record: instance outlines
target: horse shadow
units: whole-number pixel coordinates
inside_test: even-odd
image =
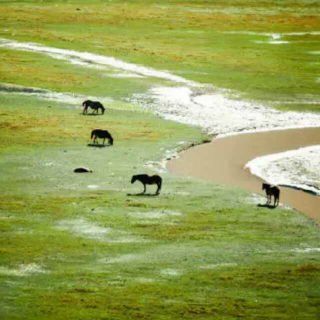
[[[276,209],[274,208],[278,207],[270,204],[264,203],[266,204],[258,204],[257,207],[265,208],[272,209]]]
[[[86,146],[97,148],[102,148],[109,147],[112,145],[108,144],[108,145],[99,144],[90,143]]]
[[[131,196],[146,197],[154,197],[159,196],[160,193],[153,194],[149,193],[128,193],[127,196]]]
[[[87,116],[101,116],[104,114],[92,113],[85,113],[87,114],[80,113],[80,115]]]

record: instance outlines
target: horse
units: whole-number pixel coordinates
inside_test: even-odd
[[[75,168],[73,172],[78,173],[92,173],[93,171],[83,167],[78,167],[80,168]]]
[[[146,184],[150,185],[155,184],[157,184],[157,190],[155,194],[158,195],[160,191],[162,184],[162,178],[158,175],[154,175],[150,176],[146,174],[142,174],[138,175],[133,175],[131,181],[132,184],[137,180],[141,182],[143,184],[144,188],[143,195],[146,191]]]
[[[103,146],[105,142],[105,139],[108,139],[111,146],[112,145],[114,140],[111,135],[107,130],[99,129],[93,129],[91,133],[91,141],[93,138],[93,144],[98,143],[97,139],[99,138],[103,139]]]
[[[278,206],[279,202],[280,195],[280,191],[279,187],[275,186],[276,185],[271,185],[267,183],[263,183],[262,186],[262,190],[264,190],[266,191],[267,199],[267,205],[270,205],[271,201],[271,197],[274,196],[274,207]]]
[[[83,109],[83,114],[87,114],[87,111],[89,107],[94,110],[93,113],[98,113],[99,109],[101,109],[103,115],[105,111],[105,110],[104,106],[98,101],[85,100],[82,104],[84,108]]]

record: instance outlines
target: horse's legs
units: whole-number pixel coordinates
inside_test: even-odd
[[[107,138],[104,138],[103,141],[103,146],[105,143],[105,139]]]
[[[143,195],[146,191],[146,184],[143,184],[144,188]]]
[[[87,112],[87,108],[89,107],[85,106],[84,106],[83,110],[83,114],[86,114]]]
[[[271,195],[269,194],[267,194],[267,203],[265,204],[269,205],[271,201]]]
[[[274,207],[278,206],[279,204],[279,197],[274,196]]]

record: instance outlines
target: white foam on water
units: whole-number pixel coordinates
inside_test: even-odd
[[[282,185],[307,191],[320,196],[320,174],[319,170],[320,162],[320,146],[312,146],[289,151],[256,158],[250,161],[245,167],[249,169],[251,173],[272,184]]]
[[[150,89],[146,94],[137,94],[132,98],[135,102],[167,119],[195,126],[198,126],[208,133],[217,135],[221,137],[234,134],[284,129],[312,127],[318,127],[320,122],[320,114],[308,112],[303,113],[297,112],[282,112],[251,101],[241,100],[234,98],[230,98],[218,91],[211,93],[201,93],[200,88],[180,87],[159,87]]]

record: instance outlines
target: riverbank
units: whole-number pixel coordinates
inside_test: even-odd
[[[306,146],[320,144],[320,128],[306,128],[304,129],[296,129],[243,134],[218,139],[214,139],[211,143],[198,146],[181,153],[179,158],[171,160],[168,164],[169,171],[182,175],[187,175],[214,182],[239,187],[251,192],[263,194],[261,187],[261,179],[251,174],[249,170],[244,169],[245,165],[252,159],[269,154],[277,153],[301,148]],[[319,210],[320,202],[320,198],[314,196],[302,191],[285,188],[281,188],[281,195],[280,202],[284,203],[304,213],[316,221],[320,223],[320,214]]]

